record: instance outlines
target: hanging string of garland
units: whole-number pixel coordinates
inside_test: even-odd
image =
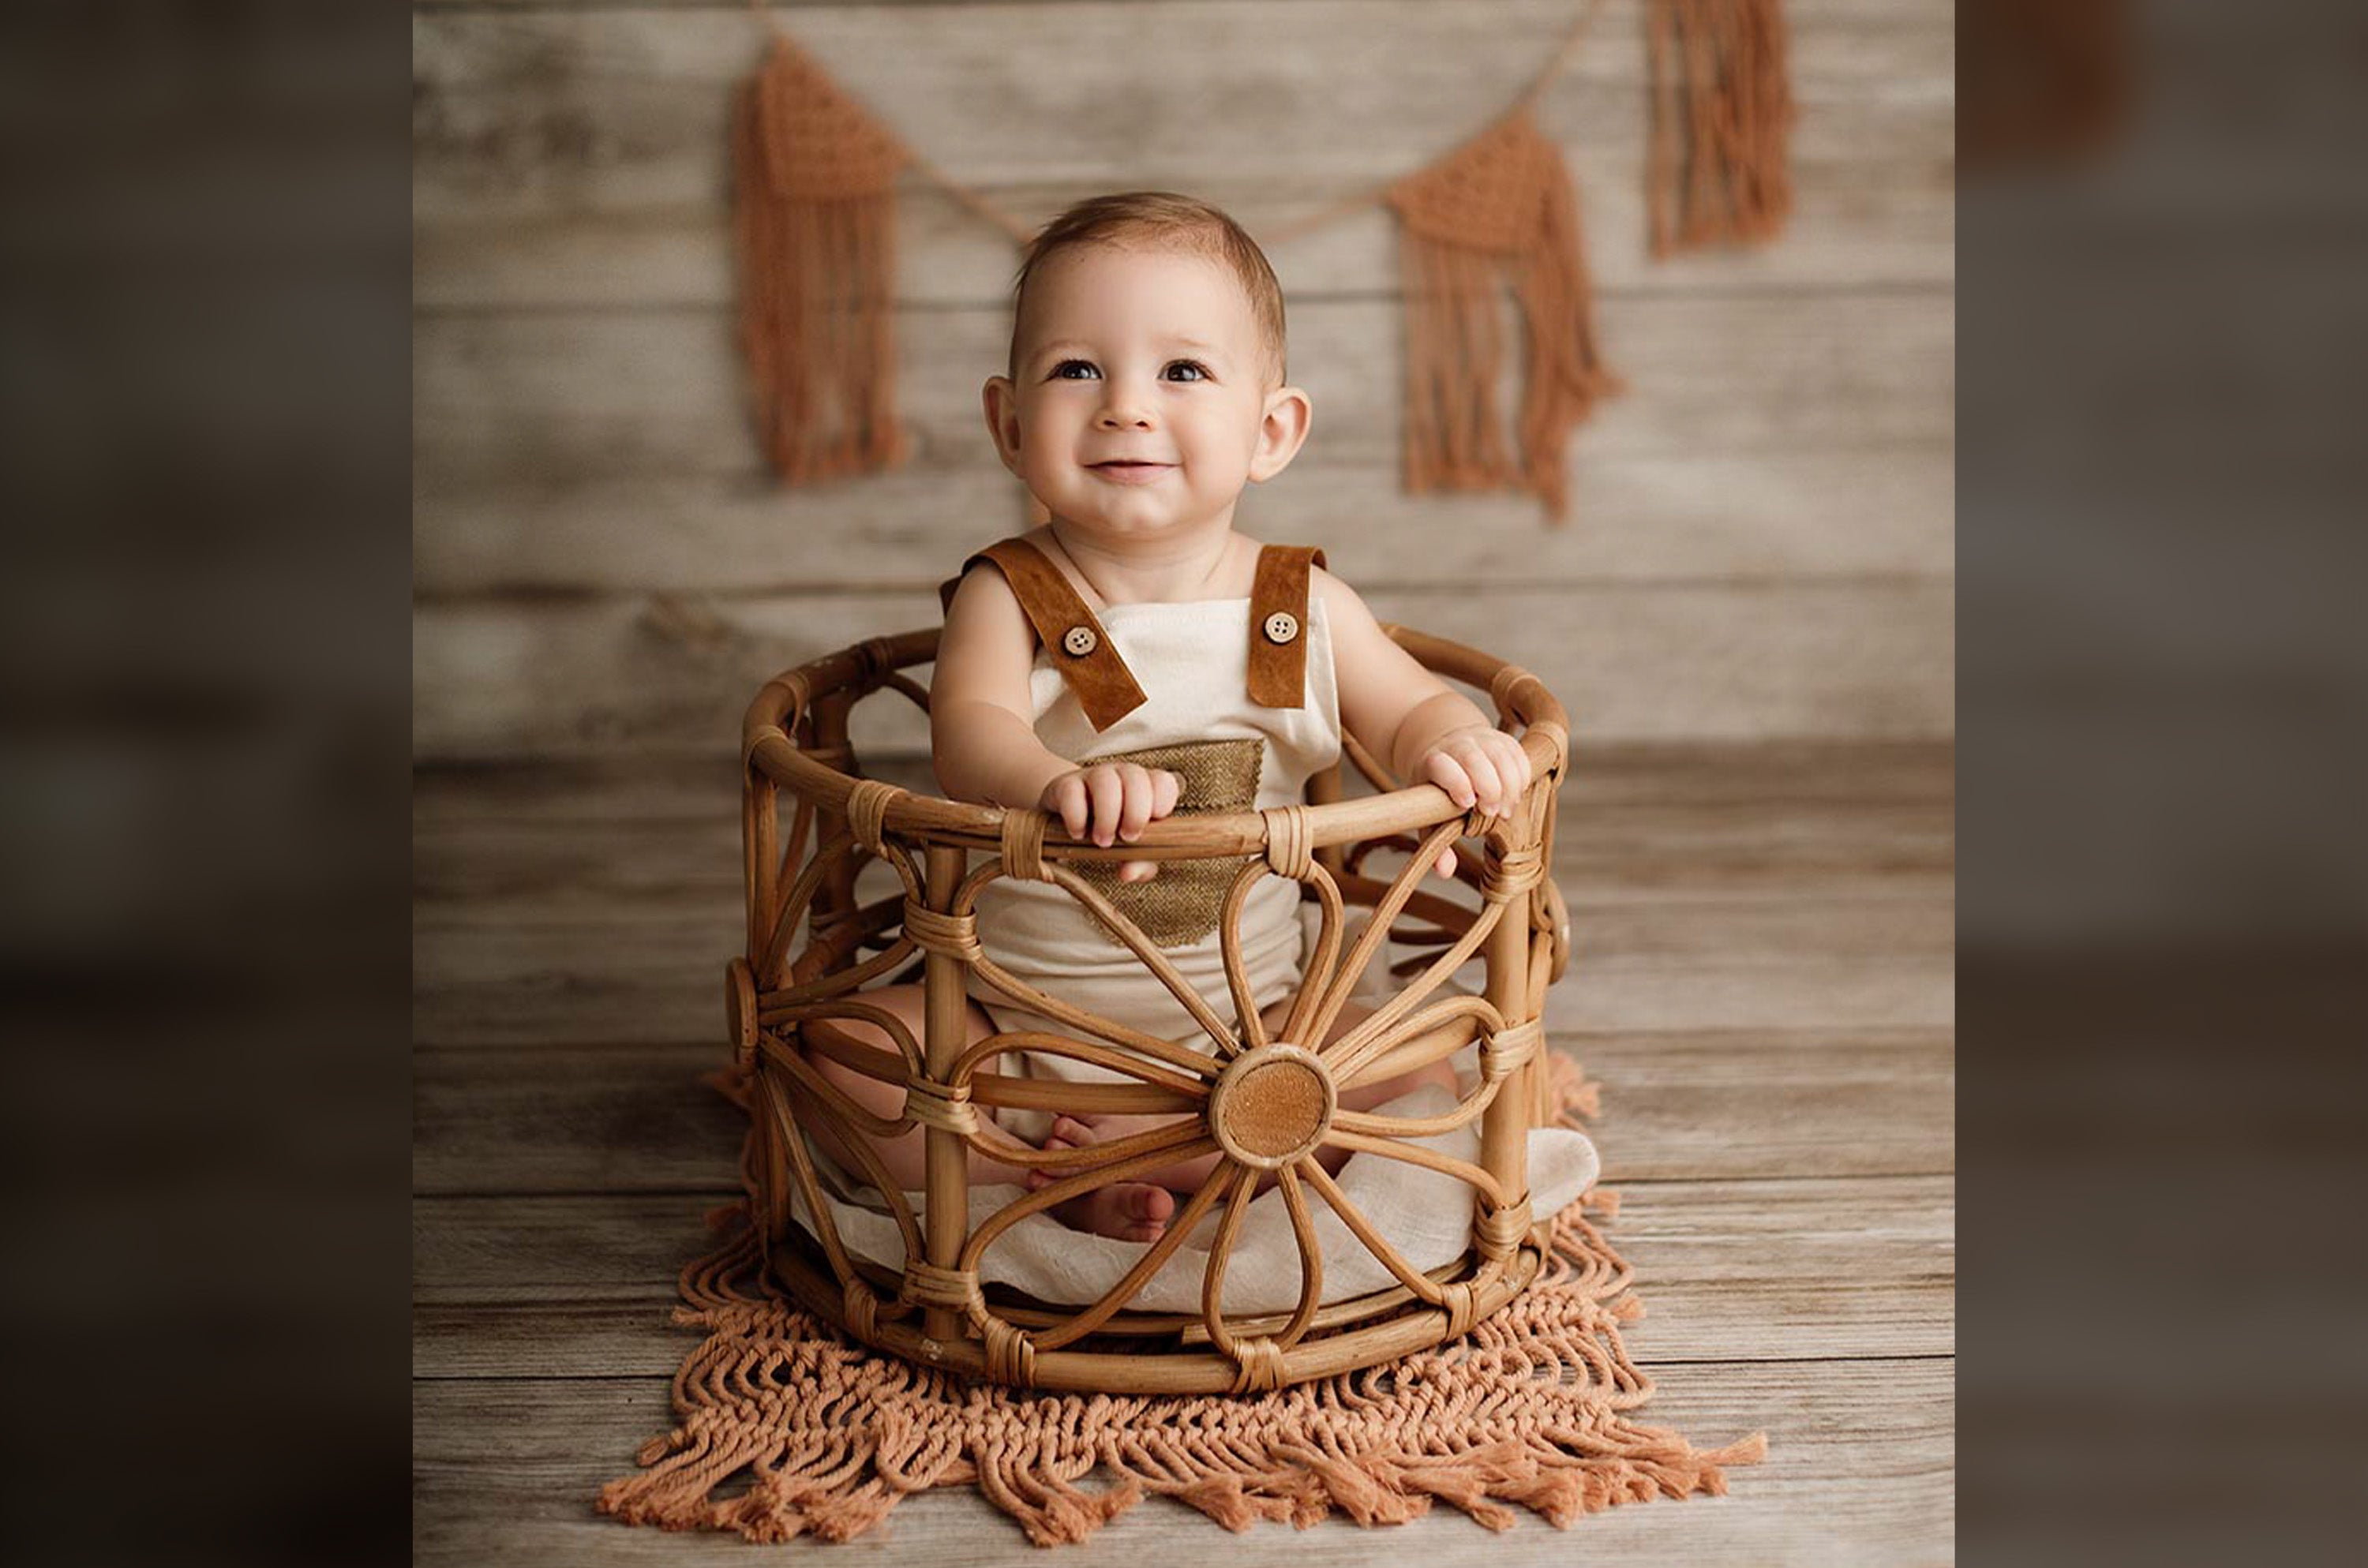
[[[1559,150],[1536,127],[1531,108],[1575,54],[1602,0],[1590,0],[1554,59],[1497,121],[1427,167],[1269,233],[1277,244],[1379,204],[1399,222],[1406,328],[1405,487],[1410,492],[1507,488],[1536,494],[1554,521],[1567,515],[1565,450],[1570,431],[1620,385],[1598,348],[1575,187]],[[770,54],[736,99],[733,131],[741,335],[767,457],[788,484],[882,471],[903,460],[908,444],[895,412],[893,310],[895,182],[910,170],[1023,245],[1034,230],[919,156],[842,88],[753,0],[772,28]],[[1646,174],[1650,239],[1656,256],[1708,244],[1767,241],[1780,232],[1791,208],[1786,146],[1792,119],[1781,0],[1646,0],[1651,117]],[[1508,431],[1495,404],[1504,352],[1500,301],[1508,288],[1521,306],[1525,376],[1517,428]]]

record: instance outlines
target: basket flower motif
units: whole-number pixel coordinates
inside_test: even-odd
[[[1076,1346],[1146,1335],[1129,1367],[1165,1362],[1156,1388],[1260,1391],[1454,1337],[1527,1284],[1540,1264],[1526,1186],[1524,1140],[1538,1113],[1539,1006],[1567,956],[1567,928],[1544,866],[1565,744],[1560,711],[1532,676],[1451,644],[1395,632],[1418,655],[1479,665],[1500,713],[1527,720],[1537,780],[1511,819],[1468,818],[1429,786],[1365,799],[1155,824],[1125,857],[1237,860],[1219,926],[1235,1024],[1221,1017],[1142,929],[1069,864],[1122,853],[1046,840],[1045,813],[944,802],[854,776],[844,718],[854,699],[885,687],[927,708],[927,693],[897,669],[933,652],[933,633],[875,642],[780,676],[752,707],[748,729],[749,959],[732,965],[728,997],[755,1125],[748,1177],[782,1278],[860,1339],[1016,1386],[1095,1387],[1117,1358]],[[981,949],[974,905],[981,889],[1000,876],[1055,883],[1115,935],[1191,1016],[1206,1039],[1168,1041],[1079,1008],[1007,972]],[[980,1260],[1015,1224],[1093,1189],[1211,1155],[1215,1167],[1121,1278],[1087,1307],[1058,1311],[985,1299]],[[876,1138],[928,1130],[929,1199],[917,1216],[860,1135],[840,1140],[889,1202],[905,1249],[894,1285],[851,1256],[836,1232],[799,1130],[825,1122]],[[1463,1266],[1426,1271],[1408,1262],[1333,1179],[1326,1151],[1402,1161],[1457,1178],[1475,1195],[1471,1247]],[[1270,1037],[1251,994],[1237,915],[1265,876],[1297,881],[1321,920],[1281,1029]],[[1301,1287],[1289,1313],[1252,1317],[1224,1311],[1226,1266],[1255,1193],[1278,1187],[1298,1251]],[[1055,1093],[1064,1107],[1172,1118],[1148,1130],[1084,1148],[1023,1149],[983,1132],[978,1105],[1037,1103]],[[1478,1079],[1448,1112],[1416,1119],[1344,1108],[1341,1095],[1477,1042]],[[1325,1305],[1315,1206],[1326,1207],[1398,1282],[1388,1301]],[[1139,1292],[1212,1213],[1218,1214],[1195,1321],[1125,1312]],[[1404,986],[1332,1039],[1349,1000],[1407,913],[1430,923]],[[968,1226],[965,1145],[1054,1178]],[[964,1045],[960,1023],[966,974],[1071,1032],[1011,1031]],[[817,1051],[906,1089],[894,1119],[858,1107],[807,1059]],[[918,960],[929,995],[927,1040],[862,994]],[[1477,910],[1418,887],[1439,853],[1469,835],[1486,852],[1458,873],[1479,895]],[[1106,1068],[1121,1081],[1077,1083],[996,1072],[998,1059],[1020,1050]],[[854,873],[871,858],[894,869],[904,896],[859,905]],[[1417,1142],[1479,1123],[1479,1163]],[[1451,976],[1477,956],[1489,967],[1486,995],[1442,991]],[[894,1053],[852,1043],[833,1021],[869,1023],[894,1043]],[[799,797],[788,844],[776,841],[776,791],[785,782]],[[793,1210],[808,1221],[828,1277],[797,1256]],[[1406,851],[1406,863],[1387,881],[1362,873],[1379,849]],[[1334,826],[1353,805],[1384,831],[1345,836]],[[1373,910],[1353,944],[1343,939],[1350,902]],[[1387,775],[1351,744],[1350,759],[1384,790]],[[793,963],[787,955],[803,919],[811,939]],[[821,824],[820,842],[801,866],[806,835]]]

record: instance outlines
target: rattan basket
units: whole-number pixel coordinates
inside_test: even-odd
[[[854,705],[884,689],[928,710],[928,691],[905,671],[934,660],[936,630],[871,640],[791,670],[763,686],[743,724],[746,948],[727,964],[728,1026],[753,1124],[746,1175],[772,1271],[803,1304],[864,1343],[916,1362],[1013,1386],[1123,1393],[1251,1392],[1357,1369],[1457,1337],[1529,1285],[1542,1266],[1546,1221],[1529,1206],[1526,1138],[1547,1105],[1541,1018],[1544,994],[1568,961],[1568,918],[1547,869],[1568,739],[1565,710],[1532,675],[1467,647],[1393,626],[1387,632],[1431,671],[1483,691],[1530,756],[1534,781],[1509,818],[1465,814],[1436,786],[1400,788],[1350,739],[1345,755],[1379,793],[1346,798],[1338,765],[1312,779],[1307,805],[1164,819],[1133,844],[1106,848],[1066,839],[1042,812],[957,803],[863,778],[848,737]],[[1239,1031],[1150,1055],[1114,1042],[1089,1015],[1034,994],[1027,1004],[1074,1027],[1073,1053],[1133,1080],[1079,1085],[993,1070],[1016,1037],[965,1043],[966,970],[999,985],[978,945],[974,897],[999,875],[1053,881],[1096,913],[1156,974],[1166,969],[1156,946],[1071,868],[1120,859],[1236,861],[1222,937],[1236,999],[1247,998],[1233,916],[1251,882],[1269,874],[1295,880],[1320,914],[1291,1022],[1320,1020],[1390,943],[1429,949],[1388,971],[1406,982],[1380,1010],[1318,1052],[1269,1038],[1251,1006]],[[1114,1289],[1087,1307],[1048,1304],[980,1284],[979,1260],[1008,1225],[1099,1185],[1213,1147],[1218,1170]],[[984,1106],[1194,1115],[1188,1143],[1129,1157],[1121,1148],[1039,1152],[1060,1178],[970,1228],[965,1153]],[[1452,1173],[1474,1195],[1469,1248],[1450,1267],[1417,1271],[1357,1210],[1313,1156],[1328,1142]],[[835,1119],[835,1132],[925,1130],[926,1199],[919,1212],[874,1172],[905,1245],[901,1272],[854,1256],[832,1224],[805,1132]],[[1281,1186],[1303,1264],[1299,1303],[1288,1313],[1228,1316],[1219,1306],[1227,1252],[1258,1176]],[[1337,1109],[1335,1089],[1435,1062],[1477,1042],[1478,1081],[1451,1114],[1419,1121]],[[1129,1302],[1201,1218],[1221,1212],[1199,1314],[1130,1312]],[[1311,1207],[1325,1202],[1399,1282],[1376,1295],[1326,1304]],[[917,973],[926,990],[924,1037],[882,1050],[836,1026],[860,1016],[862,992]],[[853,1105],[814,1064],[821,1057],[905,1090],[901,1119],[882,1121]],[[1440,847],[1472,837],[1456,874],[1477,903],[1418,886]],[[1476,1164],[1406,1142],[1479,1121]],[[902,894],[861,903],[857,874],[872,859],[894,869]],[[1474,957],[1486,965],[1482,994],[1448,993],[1449,977]],[[1367,875],[1371,856],[1384,849],[1407,856],[1393,877]],[[1357,942],[1341,939],[1350,906],[1375,911]]]

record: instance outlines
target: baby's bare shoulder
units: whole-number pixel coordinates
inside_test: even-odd
[[[999,570],[985,561],[970,564],[955,585],[946,606],[936,664],[939,687],[961,693],[977,687],[1002,689],[1024,681],[1038,645],[1035,631],[1013,588]]]
[[[1346,625],[1353,629],[1375,624],[1374,618],[1360,595],[1349,585],[1322,565],[1310,565],[1310,591],[1313,597],[1325,608],[1327,619],[1336,634]]]
[[[966,563],[953,588],[945,611],[950,625],[958,614],[967,619],[984,617],[994,620],[1025,619],[1017,595],[1000,568],[986,557],[973,557]]]

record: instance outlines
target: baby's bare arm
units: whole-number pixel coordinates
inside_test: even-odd
[[[1507,816],[1531,782],[1531,767],[1518,742],[1495,727],[1483,712],[1389,638],[1359,596],[1320,567],[1312,573],[1314,591],[1321,596],[1330,624],[1342,724],[1403,781],[1437,783],[1459,805]]]
[[[982,567],[967,574],[947,611],[931,696],[932,754],[939,786],[951,798],[989,804],[1037,807],[1058,814],[1068,835],[1104,845],[1138,839],[1146,824],[1173,812],[1181,790],[1179,776],[1130,763],[1102,763],[1081,768],[1043,746],[1033,733],[1030,683],[1036,642],[1024,613],[1000,574]],[[1121,881],[1139,881],[1156,873],[1153,862],[1130,860],[1121,867]]]
[[[985,804],[1035,806],[1050,782],[1073,767],[1035,738],[1030,714],[1030,678],[1036,643],[1024,612],[999,573],[984,565],[965,574],[947,611],[934,671],[930,707],[932,757],[940,788],[951,799]]]

